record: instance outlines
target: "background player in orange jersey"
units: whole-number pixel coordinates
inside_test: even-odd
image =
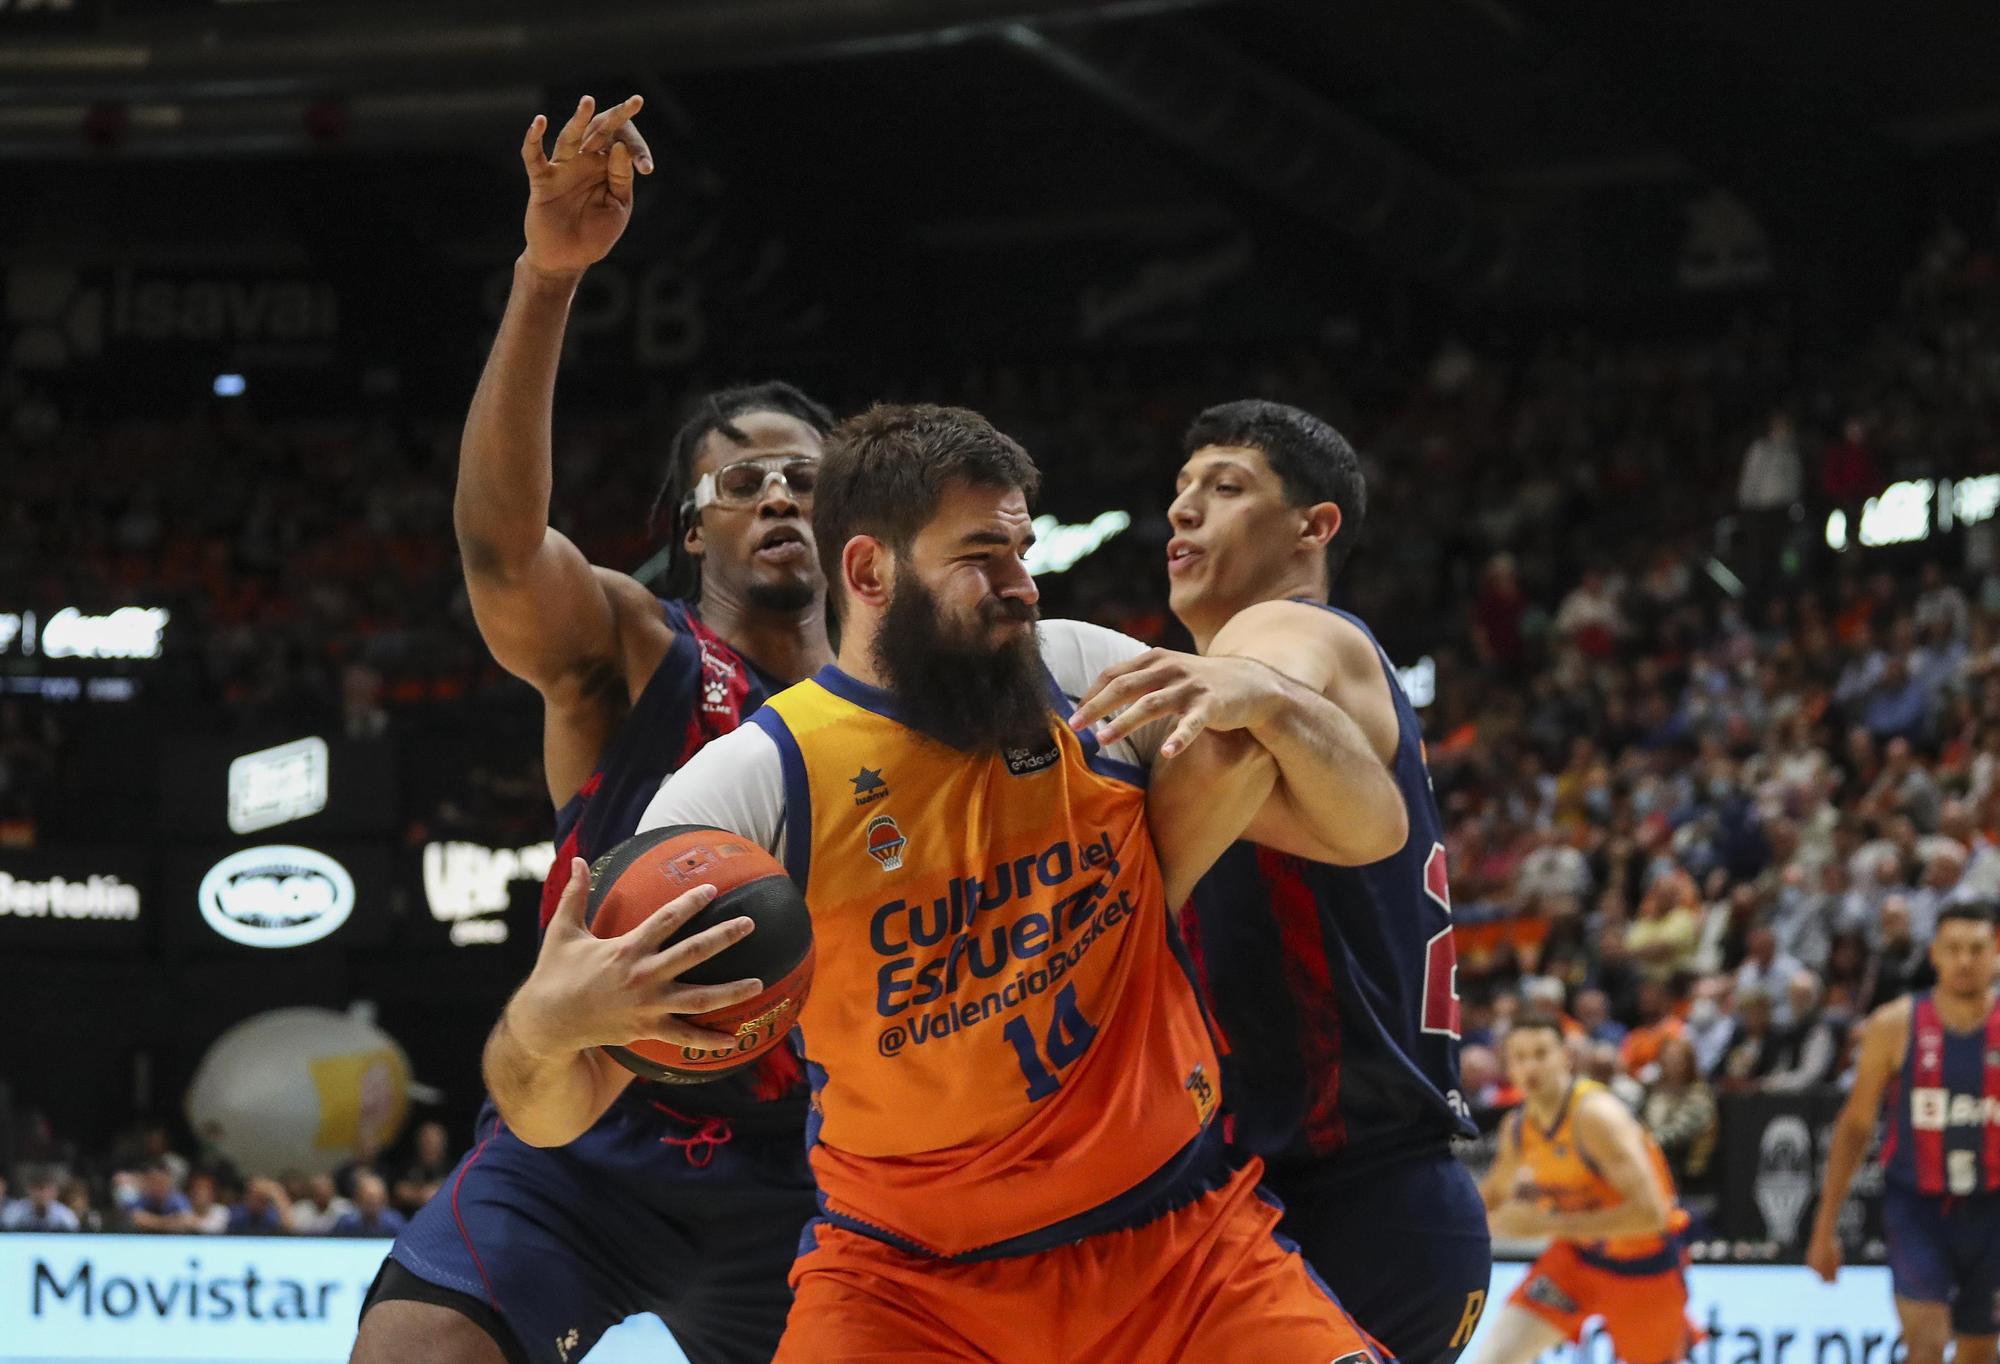
[[[1839,1118],[1806,1261],[1827,1282],[1835,1280],[1841,1263],[1838,1215],[1887,1103],[1883,1212],[1896,1307],[1911,1364],[1939,1364],[1955,1336],[1957,1364],[1992,1364],[2000,1338],[2000,1003],[1995,1002],[1996,947],[1991,906],[1973,901],[1942,910],[1929,952],[1939,980],[1934,990],[1881,1006],[1864,1024],[1854,1086]]]
[[[1509,1076],[1526,1098],[1503,1127],[1500,1152],[1483,1188],[1495,1236],[1555,1238],[1509,1299],[1478,1357],[1478,1364],[1525,1364],[1565,1340],[1577,1341],[1588,1319],[1599,1316],[1622,1364],[1670,1364],[1683,1359],[1698,1337],[1685,1312],[1684,1252],[1678,1239],[1689,1219],[1678,1207],[1663,1155],[1630,1111],[1602,1085],[1575,1078],[1559,1024],[1538,1015],[1515,1024],[1503,1044]]]
[[[1279,1211],[1258,1193],[1259,1162],[1230,1155],[1219,1138],[1217,1057],[1166,911],[1267,798],[1292,755],[1224,735],[1130,736],[1109,746],[1064,724],[1069,700],[1108,664],[1142,651],[1135,641],[1074,622],[1037,623],[1035,584],[1023,565],[1036,472],[1021,448],[963,409],[881,407],[841,425],[830,440],[814,507],[823,564],[839,581],[838,663],[775,697],[733,741],[710,747],[665,784],[641,824],[719,825],[780,854],[813,910],[817,974],[797,1032],[814,1098],[807,1134],[823,1212],[802,1243],[780,1360],[1159,1361],[1239,1358],[1373,1360],[1377,1351],[1275,1229]],[[523,1130],[558,1136],[590,1122],[586,1057],[534,1050],[506,1020],[494,1039],[523,1083],[496,1087],[496,1099]],[[1261,709],[1240,692],[1281,692],[1339,742],[1358,743],[1344,713],[1259,665],[1237,661],[1213,679],[1223,713]]]
[[[1426,765],[1420,718],[1367,623],[1327,601],[1361,532],[1367,495],[1358,455],[1337,430],[1308,412],[1273,402],[1245,399],[1202,411],[1184,437],[1167,556],[1170,604],[1203,657],[1156,650],[1106,674],[1073,718],[1086,723],[1123,704],[1127,709],[1099,733],[1110,738],[1161,713],[1208,719],[1199,679],[1237,657],[1259,660],[1352,716],[1366,744],[1317,764],[1311,782],[1280,791],[1300,819],[1326,831],[1324,852],[1304,854],[1261,816],[1196,887],[1181,924],[1223,1043],[1232,1141],[1266,1161],[1265,1187],[1285,1205],[1283,1231],[1369,1332],[1407,1361],[1447,1364],[1468,1344],[1485,1308],[1492,1264],[1485,1208],[1473,1178],[1451,1152],[1451,1138],[1475,1135],[1458,1079],[1459,1011],[1444,828]],[[1287,742],[1276,707],[1251,729],[1265,743]],[[1354,1232],[1382,1224],[1407,1229],[1387,1243]],[[1401,840],[1383,840],[1382,825],[1407,829]]]

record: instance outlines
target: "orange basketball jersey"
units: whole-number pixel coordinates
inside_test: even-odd
[[[1619,1206],[1623,1198],[1581,1151],[1574,1133],[1574,1115],[1583,1095],[1605,1089],[1602,1084],[1589,1080],[1576,1080],[1566,1096],[1555,1124],[1545,1131],[1522,1106],[1513,1120],[1522,1168],[1529,1180],[1521,1195],[1549,1212],[1565,1213],[1599,1211]],[[1637,1260],[1659,1255],[1670,1246],[1670,1238],[1652,1235],[1612,1238],[1588,1244],[1591,1251],[1616,1260]],[[1654,1178],[1672,1209],[1669,1231],[1676,1236],[1690,1224],[1688,1214],[1679,1207],[1666,1158],[1648,1133],[1643,1135]]]
[[[812,910],[818,968],[799,1031],[813,1092],[807,1142],[828,1218],[921,1254],[949,1256],[1023,1253],[1110,1228],[1163,1193],[1211,1152],[1220,1097],[1217,1060],[1194,990],[1170,943],[1161,877],[1145,814],[1145,770],[1112,760],[1053,719],[1046,747],[973,757],[930,740],[897,721],[890,696],[831,668],[773,698],[755,720],[775,742],[785,773],[785,860]]]

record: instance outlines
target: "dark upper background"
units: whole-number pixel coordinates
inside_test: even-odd
[[[603,562],[634,568],[652,553],[642,516],[678,406],[703,385],[782,373],[848,410],[883,395],[979,405],[1025,441],[1049,473],[1045,508],[1073,520],[1124,508],[1136,527],[1049,587],[1051,612],[1080,611],[1162,639],[1158,550],[1178,431],[1203,403],[1256,391],[1305,403],[1342,424],[1369,460],[1375,510],[1346,598],[1376,620],[1398,661],[1435,657],[1442,691],[1433,727],[1476,724],[1528,685],[1474,644],[1466,616],[1490,553],[1514,553],[1529,597],[1552,608],[1588,565],[1639,575],[1655,555],[1680,556],[1714,619],[1713,563],[1754,578],[1727,523],[1743,449],[1774,401],[1798,408],[1810,443],[1865,415],[1887,478],[1997,469],[1988,322],[2000,140],[2000,13],[1968,0],[1915,7],[1704,0],[1657,9],[1533,0],[1125,0],[716,0],[671,6],[79,0],[53,16],[0,9],[0,413],[0,613],[165,604],[175,612],[160,661],[78,665],[0,651],[0,817],[19,867],[48,869],[71,847],[151,860],[147,913],[178,924],[193,863],[235,843],[166,815],[189,795],[164,734],[229,755],[319,729],[372,741],[392,828],[328,830],[388,850],[352,947],[249,959],[194,951],[179,929],[0,953],[0,994],[66,1043],[0,1042],[16,1103],[84,1133],[178,1106],[179,1085],[221,1028],[264,1007],[369,997],[459,1118],[477,1098],[471,1057],[525,946],[451,948],[424,909],[420,847],[442,836],[513,848],[545,836],[530,694],[485,663],[458,590],[448,511],[457,430],[520,238],[519,136],[531,115],[639,92],[661,172],[642,182],[632,228],[580,297],[559,401],[558,518]],[[1557,517],[1514,507],[1520,488],[1553,486]],[[1501,784],[1477,773],[1439,782],[1497,803]],[[1637,683],[1675,701],[1678,674],[1639,667]],[[1686,659],[1674,630],[1627,647]],[[64,687],[129,678],[130,700]],[[1840,576],[1808,554],[1791,587]],[[211,396],[220,373],[244,375],[243,397]]]

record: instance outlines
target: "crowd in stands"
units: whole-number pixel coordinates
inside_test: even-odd
[[[427,1120],[414,1129],[401,1165],[364,1152],[323,1173],[243,1174],[225,1157],[211,1152],[191,1160],[174,1149],[168,1127],[157,1123],[142,1124],[103,1161],[82,1158],[64,1145],[45,1140],[18,1160],[9,1177],[0,1172],[0,1232],[96,1232],[393,1237],[438,1188],[457,1161],[442,1123]]]
[[[1321,412],[1355,439],[1369,477],[1368,525],[1336,596],[1375,623],[1397,661],[1434,660],[1436,700],[1424,712],[1429,761],[1446,824],[1464,1013],[1466,1094],[1487,1111],[1512,1102],[1495,1044],[1524,1008],[1560,1013],[1581,1066],[1625,1095],[1665,1147],[1683,1184],[1700,1190],[1714,1168],[1718,1095],[1838,1084],[1851,1063],[1851,1026],[1870,1009],[1925,982],[1925,947],[1941,905],[2000,898],[2000,518],[1944,527],[1903,548],[1828,547],[1827,513],[1858,514],[1888,482],[2000,472],[2000,292],[1993,263],[1960,249],[1933,255],[1877,335],[1832,349],[1774,322],[1739,321],[1691,341],[1466,333],[1419,364],[1368,347],[1152,378],[1113,364],[990,369],[890,390],[977,406],[1024,442],[1048,473],[1044,507],[1074,521],[1125,507],[1135,526],[1046,588],[1045,612],[1088,616],[1150,640],[1173,640],[1160,556],[1181,428],[1204,403],[1261,392]],[[0,436],[11,487],[0,517],[0,575],[83,605],[168,596],[185,617],[179,655],[201,694],[234,709],[321,716],[352,734],[387,733],[440,706],[533,712],[532,693],[495,670],[478,642],[458,579],[449,510],[456,430],[447,423],[268,425],[225,405],[189,422],[105,428],[57,423]],[[229,1180],[155,1165],[124,1167],[106,1204],[75,1209],[105,1225],[382,1225],[410,1202],[382,1181]],[[597,562],[635,567],[656,548],[631,509],[650,505],[665,424],[637,419],[563,424],[557,440],[556,520]],[[47,710],[0,703],[0,820],[33,816],[61,768],[46,756],[63,741]],[[439,820],[542,826],[546,802],[526,744],[515,766],[483,768]],[[75,1191],[41,1182],[8,1215],[49,1218]]]

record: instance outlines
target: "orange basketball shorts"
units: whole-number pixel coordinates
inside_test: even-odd
[[[1093,1236],[1049,1251],[973,1263],[930,1261],[825,1222],[814,1223],[790,1277],[795,1295],[775,1364],[901,1364],[945,1360],[1110,1364],[1208,1363],[1221,1360],[1310,1361],[1316,1364],[1379,1364],[1389,1358],[1353,1321],[1295,1251],[1274,1235],[1280,1212],[1256,1188],[1262,1165],[1256,1161],[1189,1205],[1137,1227]]]
[[[1617,1358],[1627,1364],[1676,1364],[1701,1337],[1685,1315],[1688,1293],[1677,1250],[1665,1253],[1666,1267],[1628,1273],[1588,1258],[1572,1243],[1558,1241],[1539,1257],[1508,1300],[1566,1333],[1572,1341],[1579,1340],[1587,1319],[1600,1316]]]

